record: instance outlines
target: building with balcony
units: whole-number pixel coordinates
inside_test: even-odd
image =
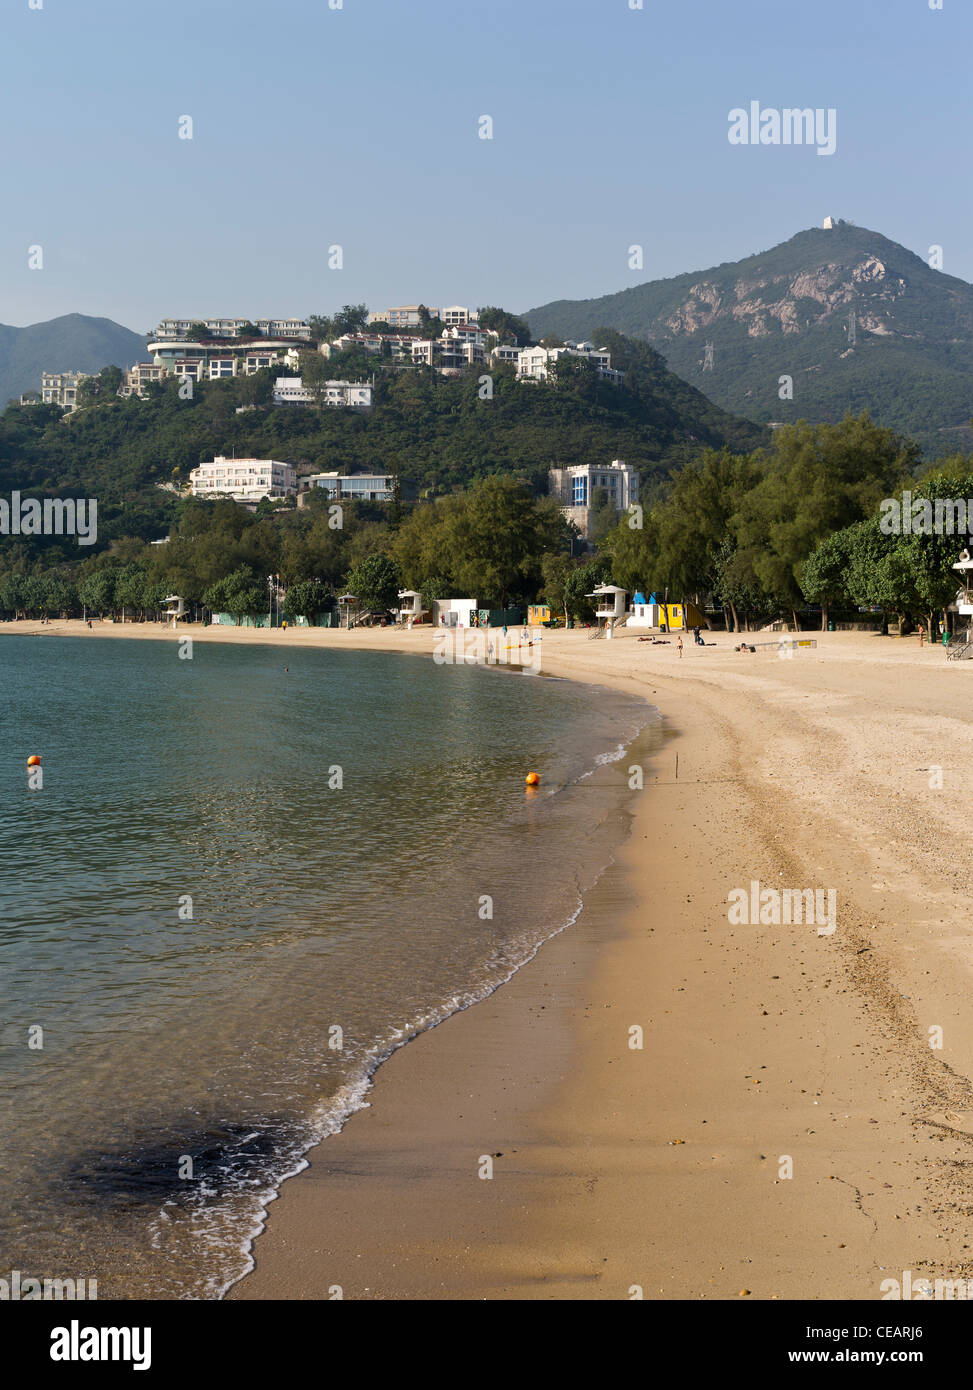
[[[602,492],[614,511],[620,514],[625,512],[638,501],[638,476],[636,470],[620,460],[613,460],[609,465],[583,464],[549,469],[549,494],[557,499],[566,518],[576,526],[585,539],[589,539],[592,502],[597,492]]]
[[[277,405],[286,404],[309,405],[318,404],[335,407],[347,407],[355,409],[369,409],[372,404],[372,384],[365,382],[352,382],[341,380],[330,380],[317,387],[305,386],[301,377],[292,378],[282,377],[277,379],[273,394],[273,403]]]
[[[80,383],[93,374],[76,371],[42,372],[41,400],[47,404],[54,404],[71,413],[77,408]]]
[[[369,322],[383,322],[394,328],[420,327],[422,320],[420,314],[420,308],[425,307],[430,318],[440,318],[440,311],[437,307],[415,304],[392,307],[383,312],[369,314]]]
[[[233,339],[240,338],[248,324],[257,329],[257,337],[270,339],[311,340],[310,326],[306,321],[295,318],[265,319],[223,318],[177,319],[162,320],[154,336],[154,340],[163,341],[187,340],[194,323],[202,323],[215,339]]]
[[[148,384],[161,382],[167,375],[166,368],[155,362],[135,363],[125,374],[121,385],[117,393],[119,397],[126,398],[135,395],[143,399],[147,394],[145,389]]]
[[[550,365],[566,355],[591,362],[595,367],[599,376],[614,385],[621,385],[625,373],[611,368],[611,353],[604,349],[597,349],[594,344],[587,342],[574,343],[569,341],[559,348],[527,347],[519,351],[517,362],[517,376],[522,379],[543,380],[547,378]]]
[[[296,491],[296,468],[292,465],[273,460],[247,459],[229,459],[218,455],[211,463],[202,463],[190,473],[191,492],[194,497],[229,497],[240,503],[255,503],[267,497],[283,497]]]
[[[394,488],[394,475],[361,474],[355,475],[339,475],[336,471],[311,474],[302,479],[303,495],[316,488],[324,491],[329,498],[336,501],[349,500],[392,501]]]

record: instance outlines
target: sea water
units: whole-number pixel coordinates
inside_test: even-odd
[[[437,663],[419,655],[196,642],[191,659],[180,659],[178,641],[2,636],[0,660],[0,1275],[96,1279],[99,1297],[216,1298],[251,1267],[251,1243],[281,1182],[303,1166],[308,1148],[342,1126],[364,1102],[374,1068],[397,1046],[496,989],[551,935],[571,923],[622,834],[629,775],[626,748],[652,716],[645,702],[607,690],[505,670]],[[41,754],[44,785],[30,789],[26,761]],[[525,772],[541,772],[540,788],[526,792]]]

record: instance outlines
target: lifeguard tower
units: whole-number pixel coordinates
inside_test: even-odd
[[[167,621],[171,619],[172,626],[175,628],[179,620],[185,616],[187,609],[182,596],[170,595],[165,600],[166,605],[165,614]]]
[[[961,553],[958,561],[951,567],[960,574],[961,586],[956,595],[955,604],[957,613],[967,619],[966,633],[954,635],[947,648],[947,659],[970,659],[973,655],[973,560],[968,549],[964,549]]]

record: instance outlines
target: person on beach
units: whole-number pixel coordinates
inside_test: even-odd
[[[925,630],[924,626],[921,622],[918,627],[919,641],[920,650],[924,646]]]
[[[678,656],[681,658],[683,651],[683,644],[681,634],[677,640]]]

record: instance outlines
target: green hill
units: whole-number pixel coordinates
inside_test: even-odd
[[[671,370],[696,385],[726,410],[760,422],[835,421],[868,407],[876,421],[916,438],[929,458],[972,446],[970,376],[973,371],[973,285],[933,269],[918,256],[876,232],[841,222],[832,230],[810,229],[767,251],[733,263],[644,284],[596,299],[557,301],[526,313],[533,335],[592,339],[603,326],[651,343],[665,357]],[[780,377],[793,377],[793,401],[780,399]],[[848,342],[851,313],[855,315],[855,342]],[[712,367],[706,370],[706,344],[712,344]]]
[[[52,320],[20,328],[0,324],[0,404],[31,390],[40,391],[42,371],[76,371],[94,373],[109,365],[127,367],[146,357],[146,339],[106,318],[95,318],[80,314],[69,314]]]
[[[125,534],[150,539],[164,534],[176,501],[157,484],[186,480],[194,465],[218,454],[272,458],[296,464],[303,471],[397,471],[407,493],[431,488],[444,493],[491,473],[517,474],[544,491],[550,465],[620,458],[638,467],[648,501],[660,490],[671,469],[709,446],[749,450],[766,441],[765,429],[733,418],[668,370],[652,348],[611,335],[614,362],[629,373],[624,386],[614,387],[585,372],[564,385],[515,381],[511,368],[494,369],[494,398],[480,399],[481,367],[473,367],[461,377],[447,380],[429,370],[398,372],[383,369],[376,359],[333,358],[328,368],[336,378],[376,372],[372,411],[269,405],[272,372],[203,384],[191,400],[180,400],[176,380],[152,389],[149,399],[109,400],[84,408],[64,421],[51,406],[10,406],[0,417],[0,493],[57,491],[99,499],[99,544]]]

